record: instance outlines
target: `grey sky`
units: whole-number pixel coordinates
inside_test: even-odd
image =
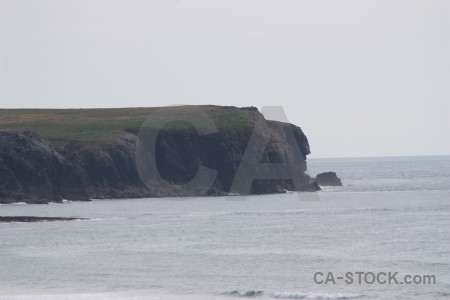
[[[56,108],[158,106],[177,104],[211,104],[244,106],[283,105],[290,122],[302,127],[309,139],[314,157],[450,154],[450,1],[345,0],[197,1],[69,0],[44,1],[0,0],[0,108]]]

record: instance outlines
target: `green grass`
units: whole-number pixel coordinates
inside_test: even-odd
[[[148,107],[146,108],[122,108],[100,109],[0,109],[0,129],[30,130],[37,133],[49,141],[52,145],[57,146],[69,141],[93,142],[98,141],[110,141],[127,132],[137,133],[140,127],[149,116],[159,108]],[[246,126],[256,118],[256,112],[246,110],[216,106],[174,106],[164,108],[175,116],[182,115],[196,118],[200,109],[208,114],[218,128],[236,128]],[[184,126],[182,122],[176,122],[177,126]],[[174,128],[181,131],[181,128]]]

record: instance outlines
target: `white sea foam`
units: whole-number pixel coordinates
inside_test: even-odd
[[[325,299],[329,300],[334,299],[353,299],[362,297],[362,295],[352,294],[346,294],[338,293],[334,294],[314,293],[291,292],[277,292],[272,295],[276,298],[287,299]]]
[[[259,290],[252,290],[244,291],[237,290],[226,293],[224,294],[227,295],[242,297],[252,297],[261,296],[265,293],[263,291]]]
[[[324,192],[329,192],[340,191],[343,189],[339,186],[320,186],[321,190]]]

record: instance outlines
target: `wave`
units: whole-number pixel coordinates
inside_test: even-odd
[[[338,293],[334,294],[316,293],[291,292],[290,292],[276,292],[271,295],[273,298],[284,299],[319,299],[324,300],[347,299],[354,299],[358,298],[363,297],[363,295],[355,294],[348,294]],[[244,297],[251,298],[265,295],[264,294],[264,291],[258,290],[249,290],[247,291],[236,290],[222,294],[225,295],[240,297]]]
[[[320,186],[321,190],[324,192],[330,192],[341,191],[343,190],[342,186]]]
[[[277,292],[273,294],[273,298],[290,299],[330,299],[328,300],[335,299],[353,299],[362,297],[362,295],[352,294],[344,294],[338,293],[334,294],[314,293],[291,292]]]
[[[236,290],[229,292],[223,294],[226,295],[241,297],[252,297],[261,296],[265,293],[263,291],[259,290],[255,290],[243,291]]]
[[[436,295],[438,297],[448,297],[450,296],[450,292],[437,292]]]
[[[226,216],[268,216],[277,215],[281,216],[288,215],[293,215],[304,214],[304,213],[312,211],[312,209],[305,209],[301,210],[292,210],[272,211],[240,211],[230,212],[223,214]]]

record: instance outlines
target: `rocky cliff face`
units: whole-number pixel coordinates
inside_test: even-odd
[[[50,146],[40,137],[34,133],[29,131],[24,131],[2,130],[0,133],[0,203],[20,202],[20,201],[32,203],[46,203],[49,201],[59,201],[64,198],[78,200],[88,200],[90,196],[87,191],[87,178],[85,170],[79,166],[71,163],[62,155]]]
[[[38,135],[30,131],[0,130],[0,203],[18,202],[43,203],[65,199],[72,200],[87,200],[91,198],[132,198],[141,197],[184,196],[183,189],[144,185],[136,166],[136,151],[138,143],[138,133],[125,133],[112,142],[67,142],[55,149]],[[217,177],[206,194],[211,195],[223,195],[228,193],[234,178],[253,132],[255,120],[251,120],[250,125],[235,128],[224,126],[218,128],[217,132],[200,136],[193,127],[180,130],[164,128],[160,131],[156,143],[156,163],[161,177],[172,184],[181,185],[190,181],[196,174],[199,164],[217,171]],[[264,139],[266,145],[260,163],[294,162],[292,146],[298,147],[302,154],[303,163],[310,151],[308,141],[299,127],[290,124],[268,121],[268,131],[260,134],[259,138]],[[295,189],[290,179],[254,179],[250,194],[276,193]],[[316,187],[309,177],[304,175],[300,190],[315,190]],[[286,141],[282,130],[292,130],[295,145]],[[302,173],[307,169],[304,163],[297,166]],[[255,117],[260,114],[255,110]]]

